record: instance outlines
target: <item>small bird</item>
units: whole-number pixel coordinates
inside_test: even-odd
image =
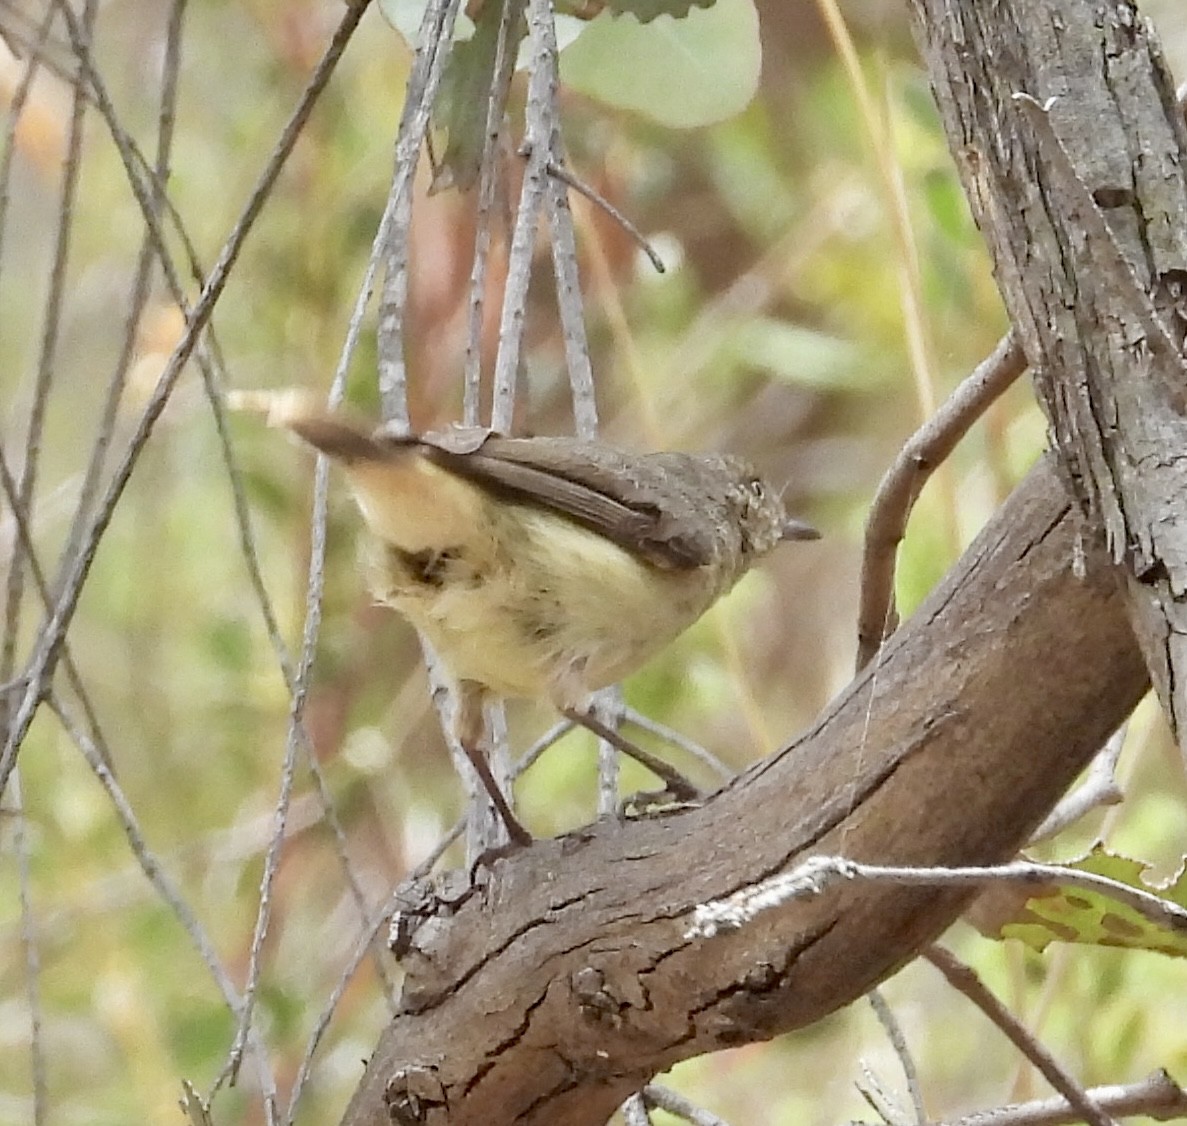
[[[456,426],[418,436],[325,410],[306,391],[232,392],[230,406],[264,415],[270,425],[286,428],[342,467],[372,538],[365,554],[369,585],[375,599],[398,610],[427,638],[456,683],[455,733],[516,844],[533,839],[514,814],[491,772],[483,747],[483,703],[488,695],[542,698],[653,769],[678,791],[681,776],[600,723],[589,711],[590,694],[631,674],[691,625],[757,561],[781,541],[819,538],[813,527],[787,516],[780,495],[744,459],[728,455],[670,452],[631,454],[597,442],[568,437],[511,438],[480,427]]]

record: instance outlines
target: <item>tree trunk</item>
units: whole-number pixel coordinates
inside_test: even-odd
[[[1112,557],[1127,566],[1127,602],[1156,687],[1181,748],[1187,751],[1187,457],[1187,370],[1181,353],[1187,322],[1187,129],[1153,31],[1128,0],[959,0],[913,0],[919,37],[966,193],[990,248],[1003,297],[1031,366],[1067,476],[1079,501],[1105,529]]]

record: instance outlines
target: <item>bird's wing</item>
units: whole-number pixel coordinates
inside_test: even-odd
[[[387,462],[416,450],[440,467],[492,493],[553,511],[602,536],[647,562],[666,570],[692,570],[714,561],[713,541],[700,521],[690,521],[686,496],[661,465],[660,457],[674,458],[679,455],[631,455],[599,443],[566,438],[505,438],[486,428],[457,426],[416,436],[389,425],[372,430],[367,423],[341,412],[331,412],[306,391],[259,392],[239,391],[228,396],[231,408],[264,415],[271,426],[285,427],[326,455],[349,466],[367,462]]]
[[[694,569],[713,561],[712,544],[692,529],[669,504],[661,469],[652,456],[627,454],[599,443],[553,438],[506,438],[481,428],[458,428],[422,435],[417,441],[436,464],[484,488],[523,503],[536,505],[564,516],[656,566],[670,570]],[[393,443],[404,444],[408,439],[395,437]]]

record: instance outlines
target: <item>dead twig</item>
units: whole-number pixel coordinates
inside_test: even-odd
[[[941,947],[932,946],[922,956],[939,970],[950,984],[973,1002],[1041,1073],[1085,1122],[1093,1126],[1116,1126],[1115,1120],[1102,1108],[1096,1105],[1088,1093],[986,987],[975,972]]]
[[[857,668],[863,668],[897,626],[894,592],[896,554],[912,510],[925,482],[981,415],[1025,370],[1026,360],[1012,332],[1002,338],[989,357],[976,368],[922,427],[907,441],[878,486],[867,520],[861,569]]]
[[[647,257],[656,271],[661,274],[666,273],[666,267],[661,257],[634,223],[616,206],[560,163],[550,159],[546,166],[547,175],[559,180],[577,192],[615,221]],[[522,148],[520,155],[527,156]]]
[[[912,1103],[915,1123],[919,1126],[924,1126],[927,1118],[917,1067],[901,1026],[880,990],[875,988],[868,995],[871,1005],[878,1020],[889,1040],[902,1069]]]
[[[1083,782],[1065,796],[1035,831],[1030,840],[1031,844],[1050,839],[1097,807],[1120,804],[1124,796],[1116,780],[1117,763],[1124,746],[1128,726],[1127,722],[1112,736],[1090,764]]]
[[[1187,1116],[1187,1093],[1163,1070],[1159,1070],[1138,1083],[1088,1088],[1085,1092],[1091,1102],[1102,1110],[1117,1117],[1143,1115],[1159,1121],[1179,1120]],[[1026,1102],[975,1113],[957,1119],[935,1122],[930,1126],[1065,1126],[1082,1121],[1080,1111],[1065,1099],[1053,1098]]]
[[[867,864],[839,856],[813,856],[791,869],[741,889],[724,898],[698,905],[687,933],[688,937],[710,938],[721,931],[739,928],[762,912],[803,896],[818,895],[841,879],[866,879],[910,886],[979,886],[1002,882],[1036,886],[1065,885],[1101,893],[1122,903],[1156,925],[1177,933],[1187,933],[1187,909],[1158,895],[1098,874],[1058,865],[1021,861],[995,866],[935,867],[905,867]]]

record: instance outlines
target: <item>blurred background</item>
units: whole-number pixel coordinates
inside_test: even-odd
[[[821,543],[783,548],[661,658],[626,685],[626,700],[739,768],[790,740],[852,676],[857,576],[864,513],[880,476],[905,438],[989,351],[1006,328],[987,260],[958,186],[901,3],[757,1],[763,63],[756,96],[741,114],[683,131],[570,91],[562,99],[572,170],[632,217],[669,266],[661,276],[606,216],[574,201],[603,437],[630,448],[724,449],[743,453],[787,489],[789,508],[825,531]],[[289,698],[241,553],[226,470],[197,371],[186,370],[103,540],[68,641],[110,749],[113,770],[144,833],[238,984],[246,969],[285,745]],[[0,813],[0,1123],[34,1121],[27,934],[34,932],[49,1122],[177,1122],[182,1078],[206,1091],[223,1065],[235,1024],[188,936],[134,861],[110,798],[57,720],[43,708],[19,760],[23,816]],[[66,541],[122,342],[142,223],[113,144],[96,114],[86,116],[67,247],[57,237],[73,109],[70,83],[44,66],[13,115],[44,4],[1,4],[0,95],[10,110],[0,269],[0,439],[11,469],[19,473],[30,419],[45,407],[31,531],[50,577]],[[391,178],[393,141],[411,56],[397,33],[371,10],[316,108],[213,317],[229,386],[328,388]],[[436,722],[414,635],[398,617],[369,604],[355,563],[357,520],[340,484],[332,486],[325,608],[308,703],[308,724],[357,877],[373,906],[432,850],[463,810],[463,795]],[[214,261],[342,9],[339,0],[209,0],[186,9],[169,196],[205,269]],[[1187,1071],[1182,968],[1159,955],[1055,946],[1043,957],[982,939],[962,923],[947,937],[1086,1084],[1133,1081],[1160,1066]],[[304,766],[298,768],[256,1019],[286,1098],[317,1019],[358,941],[360,918]],[[901,1090],[895,1058],[865,1003],[796,1035],[683,1064],[664,1081],[731,1123],[832,1124],[871,1114],[854,1088],[863,1061]],[[959,555],[1044,445],[1044,423],[1023,380],[990,411],[923,494],[902,553],[898,594],[907,613]],[[417,429],[459,417],[474,204],[450,190],[427,195],[427,175],[416,195],[408,330],[411,412]],[[910,966],[886,988],[918,1060],[930,1113],[949,1117],[1046,1091],[1008,1045],[927,966]],[[245,479],[260,567],[289,647],[299,648],[309,554],[313,459],[252,419],[231,419],[232,439]],[[1148,700],[1131,723],[1120,770],[1127,801],[1066,831],[1042,855],[1078,856],[1098,835],[1170,875],[1187,836],[1183,766]],[[97,7],[94,56],[125,126],[151,153],[170,7],[153,0],[106,0]],[[300,1123],[336,1121],[384,1022],[386,1003],[372,964],[362,964],[335,1013],[296,1111]],[[590,737],[570,734],[518,786],[523,817],[536,833],[561,833],[595,816],[595,749]],[[525,433],[571,431],[568,387],[546,251],[527,310]],[[135,333],[135,353],[115,419],[113,447],[122,450],[184,324],[158,275]],[[1175,0],[1147,0],[1178,78],[1187,80],[1187,15]],[[350,401],[377,414],[373,312],[347,382]],[[264,1121],[253,1073],[214,1103],[219,1126]],[[544,706],[510,706],[511,745],[522,750],[555,720]],[[42,609],[26,592],[15,669],[25,661]],[[0,575],[6,578],[17,529],[7,504],[0,513]],[[57,322],[46,311],[55,254],[65,270]],[[70,62],[60,23],[50,30],[50,61]],[[498,319],[488,316],[484,360],[493,360]],[[627,791],[651,780],[625,765]]]

